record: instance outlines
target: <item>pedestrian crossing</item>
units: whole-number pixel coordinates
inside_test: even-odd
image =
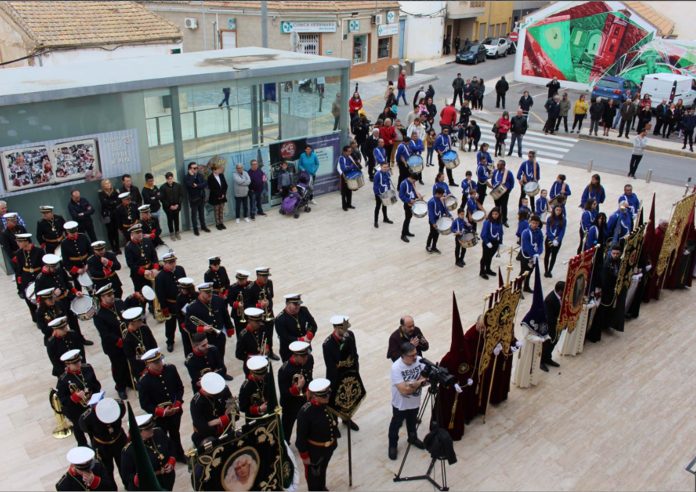
[[[541,132],[532,131],[528,130],[523,138],[522,145],[522,153],[523,159],[526,159],[528,150],[535,150],[538,162],[542,164],[557,165],[563,158],[573,147],[577,143],[579,139],[570,137],[553,135],[545,135]],[[493,125],[490,123],[477,121],[481,129],[481,139],[478,144],[485,143],[489,143],[491,156],[495,147],[495,136],[491,131]],[[505,143],[505,154],[510,151],[509,146],[511,141],[511,137],[509,133]],[[511,154],[517,158],[517,143],[515,143],[515,148]]]

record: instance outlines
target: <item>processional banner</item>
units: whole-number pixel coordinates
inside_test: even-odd
[[[565,328],[570,334],[574,330],[582,310],[592,271],[593,261],[597,247],[587,250],[571,258],[568,264],[565,286],[561,300],[561,307],[557,327],[558,335]]]

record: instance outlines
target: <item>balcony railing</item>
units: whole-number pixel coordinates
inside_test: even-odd
[[[451,19],[459,19],[477,17],[484,14],[485,10],[485,1],[449,1],[447,4],[447,16]]]

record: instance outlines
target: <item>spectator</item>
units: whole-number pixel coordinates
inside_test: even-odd
[[[682,127],[684,138],[682,150],[686,149],[687,140],[688,140],[690,151],[693,152],[693,138],[694,130],[696,127],[696,115],[693,108],[692,108],[687,111],[686,115],[682,121]]]
[[[604,129],[603,136],[609,136],[609,131],[611,128],[614,118],[616,114],[616,109],[613,99],[609,99],[604,106],[602,116]]]
[[[263,212],[262,203],[262,196],[264,191],[265,191],[267,178],[264,172],[259,167],[257,160],[252,160],[250,164],[250,170],[247,172],[251,182],[249,186],[250,214],[251,220],[255,220],[256,215],[264,216],[267,214]]]
[[[467,152],[471,151],[472,143],[475,151],[478,147],[481,136],[481,131],[475,120],[470,120],[468,127],[466,132],[468,145]]]
[[[219,103],[218,107],[222,109],[223,104],[227,104],[226,105],[229,110],[230,105],[229,104],[230,92],[231,92],[229,87],[224,87],[222,90],[223,94],[223,98],[221,102]]]
[[[427,134],[425,142],[427,146],[427,153],[426,166],[431,167],[429,166],[434,166],[433,161],[434,147],[436,139],[436,133],[434,129],[430,129]]]
[[[557,94],[547,100],[545,104],[545,108],[547,111],[547,120],[544,127],[544,134],[554,134],[556,122],[559,116],[560,112],[560,99]]]
[[[570,101],[568,97],[568,93],[564,92],[561,99],[559,103],[559,116],[556,122],[555,131],[558,131],[560,126],[561,120],[563,120],[565,133],[568,133],[568,113],[570,109]]]
[[[145,184],[142,190],[142,196],[143,204],[150,206],[150,214],[159,219],[159,211],[161,207],[160,198],[161,198],[160,191],[154,183],[154,176],[150,173],[145,173]]]
[[[244,218],[245,222],[249,222],[248,213],[248,202],[249,188],[251,181],[249,176],[241,164],[237,164],[235,172],[232,176],[233,178],[233,184],[235,199],[235,209],[236,223],[240,224],[240,209],[243,208]]]
[[[591,119],[590,124],[589,136],[594,131],[595,136],[597,136],[598,129],[600,120],[602,119],[604,112],[604,104],[601,98],[597,98],[591,105],[589,110]]]
[[[396,104],[397,104],[396,95],[395,97],[393,82],[389,81],[388,86],[385,92],[384,98],[385,102],[385,107],[390,107]]]
[[[647,128],[643,128],[641,132],[635,137],[633,151],[630,160],[628,177],[632,177],[635,178],[635,174],[644,154],[644,150],[647,145]]]
[[[340,93],[337,93],[335,99],[332,104],[331,112],[334,118],[334,122],[333,131],[337,131],[339,129],[340,121]]]
[[[309,189],[313,190],[317,172],[320,164],[317,156],[311,145],[306,145],[304,153],[300,155],[298,166],[300,172],[304,171],[309,174],[310,178]],[[313,191],[310,191],[311,203],[316,204],[313,198]]]
[[[672,103],[665,111],[664,119],[662,129],[662,139],[667,138],[671,132],[674,124],[674,114],[676,106]]]
[[[351,121],[358,113],[363,107],[363,102],[361,99],[360,94],[356,91],[353,95],[349,102],[349,110]]]
[[[406,97],[405,93],[406,89],[406,71],[402,69],[398,77],[397,84],[398,94],[397,92],[396,103],[398,105],[400,99],[404,100],[404,105],[407,105]]]
[[[500,108],[502,102],[502,109],[505,109],[505,98],[506,94],[509,89],[509,85],[505,78],[504,74],[497,82],[495,86],[496,94],[496,108]]]
[[[107,231],[108,238],[112,252],[118,255],[121,254],[119,239],[118,224],[115,213],[117,208],[121,202],[118,197],[119,191],[115,189],[109,179],[105,179],[101,181],[101,188],[98,194],[101,210],[100,214]]]
[[[224,208],[227,201],[227,195],[228,186],[224,174],[226,160],[216,156],[210,159],[208,165],[210,173],[207,179],[208,188],[210,189],[208,203],[213,206],[216,226],[217,230],[222,230],[226,229],[224,222]]]
[[[187,189],[191,216],[192,227],[196,236],[200,235],[198,228],[198,220],[200,220],[200,229],[206,232],[212,232],[207,227],[205,221],[205,190],[207,187],[207,182],[198,171],[198,165],[194,162],[190,162],[188,166],[188,171],[184,179],[184,183]]]
[[[637,118],[638,119],[636,129],[637,133],[639,133],[645,128],[649,128],[650,122],[652,118],[652,112],[648,98],[648,105],[642,105]]]
[[[509,132],[511,127],[511,123],[508,112],[504,111],[501,117],[497,121],[495,126],[497,127],[496,134],[496,145],[495,147],[494,156],[502,156],[504,153],[504,147],[508,132]]]
[[[429,85],[425,95],[426,101],[429,97],[431,99],[435,97],[435,90],[431,83]]]
[[[454,91],[453,100],[453,104],[456,104],[456,100],[459,95],[460,105],[461,107],[463,104],[463,99],[465,83],[464,79],[461,77],[461,73],[457,73],[457,77],[453,80],[452,85]]]
[[[477,89],[476,88],[477,106],[478,110],[483,110],[483,101],[485,93],[485,88],[484,81],[481,77],[478,82]]]
[[[278,192],[282,198],[286,198],[290,194],[290,190],[293,183],[293,179],[292,175],[288,169],[288,163],[283,159],[280,163],[280,167],[278,171],[277,178]]]
[[[433,97],[427,97],[426,100],[427,120],[431,129],[434,125],[434,117],[438,114],[437,107],[434,103]]]
[[[621,120],[619,128],[619,138],[623,135],[625,129],[625,138],[629,138],[630,127],[636,112],[637,106],[631,100],[627,99],[623,103],[620,108]]]
[[[124,174],[122,177],[122,188],[121,192],[129,192],[131,195],[131,200],[139,207],[142,203],[142,198],[139,189],[133,185],[131,175],[129,174]]]
[[[356,122],[353,128],[353,132],[355,139],[362,148],[364,145],[368,137],[370,124],[366,116],[363,114],[358,117]]]
[[[414,119],[414,121],[407,129],[406,133],[409,137],[415,132],[417,133],[420,140],[424,140],[426,135],[426,131],[424,126],[421,122],[420,118]]]
[[[72,219],[78,223],[78,231],[87,234],[92,242],[97,240],[92,221],[91,215],[94,214],[94,210],[90,203],[85,198],[81,197],[79,190],[73,190],[71,193],[71,199],[68,205],[68,210]]]
[[[669,107],[666,100],[663,99],[661,103],[655,108],[654,112],[656,119],[655,127],[653,133],[654,136],[660,136],[663,125],[667,122],[667,114]]]
[[[519,101],[519,106],[522,110],[525,117],[527,119],[530,110],[534,103],[533,98],[530,96],[528,91],[524,91]]]
[[[454,40],[454,42],[455,54],[459,52],[461,42],[459,36],[457,35]]]
[[[548,83],[547,82],[546,86],[548,89],[548,94],[547,98],[550,99],[557,95],[561,86],[559,81],[558,81],[557,77],[554,76],[552,80]]]
[[[168,229],[172,240],[176,240],[181,239],[180,232],[180,216],[181,206],[183,202],[183,189],[181,185],[174,181],[174,176],[172,172],[167,172],[165,175],[166,183],[160,188],[161,196],[161,200],[167,219]]]
[[[467,79],[464,85],[464,100],[471,102],[471,108],[475,110],[475,105],[476,101],[473,100],[473,93],[475,92],[476,84],[472,83],[471,79]]]
[[[413,102],[412,100],[412,105],[415,109],[416,108],[420,100],[426,98],[424,85],[421,85],[414,95]]]
[[[1,224],[0,232],[5,230],[6,226],[6,219],[4,216],[8,211],[8,209],[6,201],[0,199],[0,226]],[[17,213],[16,215],[18,224],[26,229],[26,225],[20,215]],[[12,252],[8,253],[11,254]]]
[[[380,130],[379,128],[373,128],[372,133],[368,138],[363,149],[363,153],[365,157],[367,162],[368,172],[368,177],[370,181],[372,181],[375,173],[375,166],[376,164],[374,156],[374,150],[378,145],[380,138],[379,136]]]
[[[471,111],[469,107],[469,102],[465,101],[463,105],[461,106],[459,114],[459,119],[457,123],[457,131],[458,129],[457,137],[459,141],[459,146],[460,150],[465,150],[464,147],[466,139],[466,130],[468,126],[471,115]]]
[[[450,105],[446,99],[445,104],[440,114],[440,123],[441,129],[447,126],[450,130],[450,134],[452,134],[458,119],[458,114],[453,101]]]
[[[510,123],[511,139],[510,147],[507,155],[511,157],[516,141],[518,148],[518,156],[522,158],[522,140],[528,128],[527,120],[521,108],[517,110],[517,114],[512,118]]]
[[[384,141],[384,146],[387,158],[392,162],[391,159],[392,152],[394,149],[394,143],[396,139],[396,130],[392,123],[391,119],[388,118],[384,120],[384,125],[379,129],[380,136]]]

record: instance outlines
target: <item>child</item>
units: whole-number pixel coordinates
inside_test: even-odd
[[[474,232],[474,228],[466,219],[466,210],[464,205],[457,210],[458,217],[452,222],[451,230],[454,234],[455,246],[455,265],[462,268],[465,264],[464,259],[466,251],[466,248],[459,243],[459,240],[464,233],[469,233]]]
[[[525,211],[530,216],[532,215],[531,210],[529,207],[529,201],[527,197],[525,195],[525,197],[521,199],[520,204],[519,212]]]
[[[523,210],[518,213],[518,226],[516,234],[517,238],[517,243],[519,246],[521,238],[521,234],[528,228],[529,224],[528,225],[529,214]]]
[[[478,210],[485,211],[482,206],[478,200],[478,194],[475,187],[469,190],[469,197],[466,202],[467,214],[467,218],[472,227],[473,232],[477,232],[477,223],[473,219],[472,214]]]
[[[292,176],[288,170],[288,166],[287,162],[283,160],[280,164],[280,168],[278,172],[277,180],[278,186],[278,190],[282,198],[286,198],[290,192],[290,188],[292,184]]]
[[[435,139],[436,141],[436,134],[435,130],[430,129],[426,137],[427,151],[427,155],[426,166],[435,166],[432,162],[433,158]]]
[[[540,192],[539,196],[536,200],[535,205],[535,214],[541,217],[548,211],[548,207],[547,190],[543,188]]]
[[[467,132],[468,146],[467,151],[471,151],[472,143],[475,151],[478,147],[478,144],[481,137],[481,131],[475,120],[471,120],[467,128]]]
[[[468,199],[469,193],[471,189],[476,190],[477,184],[472,178],[472,172],[468,169],[465,174],[465,179],[461,183],[462,198],[464,202]]]

